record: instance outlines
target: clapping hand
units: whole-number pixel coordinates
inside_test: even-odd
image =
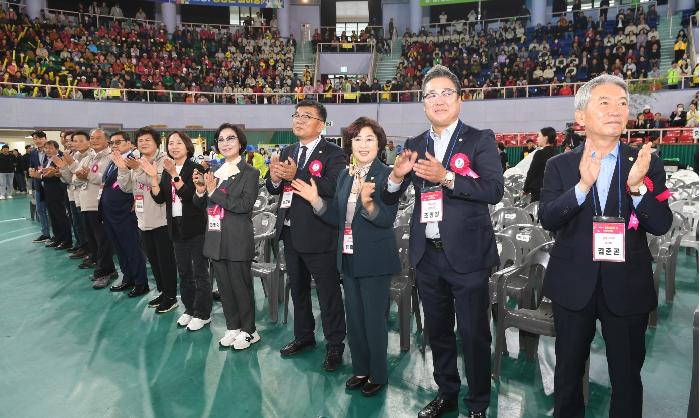
[[[414,169],[418,177],[433,183],[441,183],[444,179],[447,171],[442,164],[442,163],[429,153],[425,152],[426,159],[422,159],[415,162]]]
[[[156,165],[150,162],[149,162],[147,158],[144,157],[139,160],[138,159],[139,166],[144,172],[145,173],[152,178],[156,178],[157,176],[157,169]]]
[[[195,169],[192,176],[193,181],[195,185],[196,191],[197,193],[202,194],[206,191],[206,185],[204,182],[204,175],[197,170]]]
[[[413,170],[418,156],[417,152],[406,149],[397,157],[397,161],[394,165],[391,175],[392,181],[399,183],[404,180],[402,179]]]
[[[177,175],[177,170],[175,164],[175,163],[172,159],[168,158],[165,158],[163,162],[163,166],[165,170],[169,173],[171,177],[176,177]]]
[[[210,195],[213,194],[216,189],[217,185],[217,180],[213,173],[209,172],[208,172],[204,174],[204,181],[205,179],[207,193]]]
[[[364,182],[361,187],[360,196],[362,205],[368,213],[372,213],[374,211],[375,205],[372,195],[375,191],[376,187],[375,183],[371,182]]]
[[[637,158],[630,170],[628,177],[627,184],[630,187],[638,186],[642,184],[645,177],[649,169],[651,158],[651,142],[649,142],[642,147],[637,156]]]
[[[130,169],[136,169],[140,167],[140,165],[139,160],[138,160],[135,158],[126,158],[125,160],[126,166]]]
[[[56,156],[51,157],[51,161],[55,164],[54,165],[60,169],[62,169],[68,165],[59,155],[54,155]]]
[[[300,196],[312,204],[320,200],[317,187],[313,179],[310,179],[310,184],[302,180],[298,179],[294,179],[291,184],[292,188],[294,189],[294,193]]]
[[[128,169],[125,158],[117,151],[113,151],[111,155],[111,159],[114,164],[120,169]]]
[[[87,167],[83,167],[76,171],[75,173],[76,177],[82,180],[86,180],[87,178],[88,173],[88,169]]]
[[[602,156],[600,155],[593,155],[593,151],[590,145],[590,141],[586,141],[584,147],[583,154],[579,166],[580,177],[581,177],[580,183],[582,183],[585,188],[583,192],[587,193],[596,181],[600,172]]]

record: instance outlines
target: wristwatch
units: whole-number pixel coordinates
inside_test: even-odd
[[[444,180],[443,178],[442,184],[443,186],[448,187],[454,182],[455,178],[455,173],[451,171],[448,170],[445,175]]]
[[[179,176],[175,176],[174,178],[173,176],[173,182],[176,183],[180,182],[181,178]]]
[[[643,196],[647,191],[647,187],[643,182],[641,185],[634,187],[630,187],[629,190],[629,194],[632,196]]]

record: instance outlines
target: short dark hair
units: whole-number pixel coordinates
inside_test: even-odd
[[[312,99],[305,99],[298,102],[295,106],[295,111],[300,107],[312,107],[316,109],[318,113],[320,118],[324,122],[326,122],[327,116],[327,111],[324,105],[317,101]]]
[[[60,147],[57,141],[53,140],[48,140],[45,144],[44,146],[49,145],[50,145],[56,148],[56,149],[60,149]]]
[[[456,92],[461,95],[461,83],[456,75],[448,68],[444,66],[440,65],[436,65],[428,71],[423,80],[421,88],[424,94],[425,90],[425,87],[429,81],[435,78],[447,78],[454,84]]]
[[[84,136],[88,141],[90,137],[90,136],[87,132],[79,130],[80,131],[74,131],[72,135],[72,139],[76,137],[77,136]]]
[[[505,146],[503,142],[497,142],[497,146],[499,149],[500,150],[504,151],[506,147]]]
[[[113,137],[117,136],[121,136],[124,140],[134,143],[134,142],[127,132],[123,131],[117,131],[113,133],[109,136],[110,141]]]
[[[348,155],[352,153],[352,138],[356,137],[364,127],[369,127],[373,131],[377,138],[378,142],[378,151],[380,152],[385,148],[387,141],[384,129],[373,119],[366,117],[359,117],[348,126],[342,130],[343,146]]]
[[[33,147],[31,146],[33,145],[27,145],[24,147],[26,151],[28,149]]]
[[[220,125],[215,134],[214,141],[216,152],[220,154],[218,143],[218,139],[220,134],[222,130],[227,129],[232,129],[236,134],[238,141],[240,145],[240,149],[239,154],[242,155],[246,149],[247,145],[247,139],[244,132],[242,128],[238,126],[231,123],[224,123]]]
[[[167,137],[166,144],[166,150],[168,157],[173,158],[169,151],[167,147],[169,140],[172,135],[178,135],[182,141],[185,145],[187,152],[187,158],[191,158],[194,154],[194,145],[191,139],[188,135],[183,132],[178,130],[174,130],[169,133]],[[218,139],[218,134],[217,137]]]
[[[525,143],[528,144],[533,143],[535,142],[531,139],[529,138],[527,139],[526,139]]]
[[[142,136],[147,135],[151,135],[154,141],[159,148],[161,144],[161,138],[159,132],[157,131],[153,128],[149,126],[146,126],[141,128],[136,131],[135,138],[137,139]]]
[[[41,138],[46,138],[47,136],[44,131],[39,130],[35,130],[31,135],[31,136],[35,136]]]
[[[556,139],[557,133],[555,129],[551,127],[545,127],[540,130],[540,131],[543,136],[547,138],[547,143],[551,145],[553,145],[556,143]]]
[[[5,148],[9,149],[9,145],[6,144],[2,146],[2,149],[6,149]]]

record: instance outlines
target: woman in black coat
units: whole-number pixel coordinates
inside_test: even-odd
[[[556,146],[556,138],[557,134],[553,127],[546,127],[541,129],[541,132],[537,139],[537,144],[540,148],[535,152],[526,177],[523,190],[524,194],[530,194],[531,198],[531,202],[539,201],[540,193],[543,184],[544,172],[547,160],[558,153]]]
[[[195,189],[192,177],[195,170],[204,171],[202,167],[190,160],[194,153],[194,146],[191,139],[184,132],[174,131],[167,138],[167,152],[169,159],[165,159],[163,163],[164,170],[159,184],[156,175],[156,167],[151,164],[146,168],[152,180],[151,195],[157,204],[165,203],[168,231],[173,244],[178,273],[180,278],[180,296],[186,310],[177,320],[178,326],[185,327],[190,331],[197,331],[211,322],[210,316],[213,302],[212,295],[212,285],[208,269],[208,261],[203,254],[204,238],[207,222],[206,210],[194,205],[193,200]]]
[[[216,152],[224,155],[225,161],[215,172],[208,172],[203,175],[195,170],[193,178],[196,189],[194,204],[201,208],[206,208],[208,219],[203,251],[205,256],[211,259],[218,286],[227,327],[227,331],[219,343],[223,348],[233,346],[234,349],[244,349],[260,340],[255,324],[255,304],[251,268],[254,255],[254,232],[252,220],[252,212],[258,193],[259,171],[246,163],[241,154],[246,149],[247,141],[242,128],[226,123],[220,126],[216,133]]]
[[[399,204],[387,205],[383,203],[375,186],[383,184],[392,170],[378,159],[378,152],[386,146],[386,136],[383,129],[373,120],[361,116],[343,131],[343,144],[351,144],[354,165],[342,172],[338,178],[335,196],[331,201],[320,198],[313,178],[310,184],[298,179],[292,182],[295,193],[311,203],[317,216],[338,228],[337,267],[343,277],[348,339],[352,357],[353,375],[346,381],[346,389],[356,389],[362,387],[363,396],[375,396],[387,383],[387,335],[386,312],[389,299],[389,289],[392,275],[401,270],[393,225]]]

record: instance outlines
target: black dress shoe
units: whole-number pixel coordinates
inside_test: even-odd
[[[150,290],[147,284],[138,284],[140,285],[135,285],[133,289],[128,293],[128,297],[132,298],[147,294]]]
[[[364,385],[368,381],[369,377],[367,376],[363,377],[353,376],[346,381],[346,389],[353,390],[358,388]]]
[[[45,242],[50,239],[50,237],[45,235],[40,235],[40,236],[33,240],[32,242],[35,243],[40,243]]]
[[[327,350],[326,357],[323,364],[323,368],[327,371],[336,371],[342,364],[342,358],[343,354],[341,351],[331,350]]]
[[[135,285],[133,282],[124,282],[122,281],[121,283],[111,286],[110,289],[111,292],[119,292],[132,289]]]
[[[444,398],[439,395],[435,398],[418,413],[418,418],[435,418],[439,417],[444,413],[456,410],[458,409],[458,404],[456,399],[450,399]]]
[[[81,248],[69,256],[70,259],[81,259],[87,255],[88,255],[86,250],[82,248]]]
[[[69,253],[73,254],[77,252],[77,251],[81,249],[81,247],[75,246],[74,246],[69,249],[68,250]]]
[[[221,299],[220,293],[218,289],[216,291],[215,289],[212,293],[213,300],[215,300],[220,301]]]
[[[81,269],[88,269],[93,268],[94,263],[88,258],[86,259],[84,258],[82,263],[78,266]]]
[[[385,387],[385,384],[378,384],[372,383],[368,381],[362,388],[362,395],[366,397],[370,397],[375,395]]]
[[[69,250],[72,246],[72,244],[68,243],[62,243],[56,247],[55,246],[55,250]]]
[[[50,248],[55,248],[59,246],[61,244],[57,241],[49,241],[45,246],[45,247]]]
[[[283,356],[291,356],[296,354],[302,351],[307,348],[313,348],[316,344],[315,340],[304,341],[300,341],[294,340],[286,345],[280,349],[280,354]]]
[[[484,410],[485,411],[477,412],[470,411],[469,416],[469,418],[486,418],[486,411]]]

